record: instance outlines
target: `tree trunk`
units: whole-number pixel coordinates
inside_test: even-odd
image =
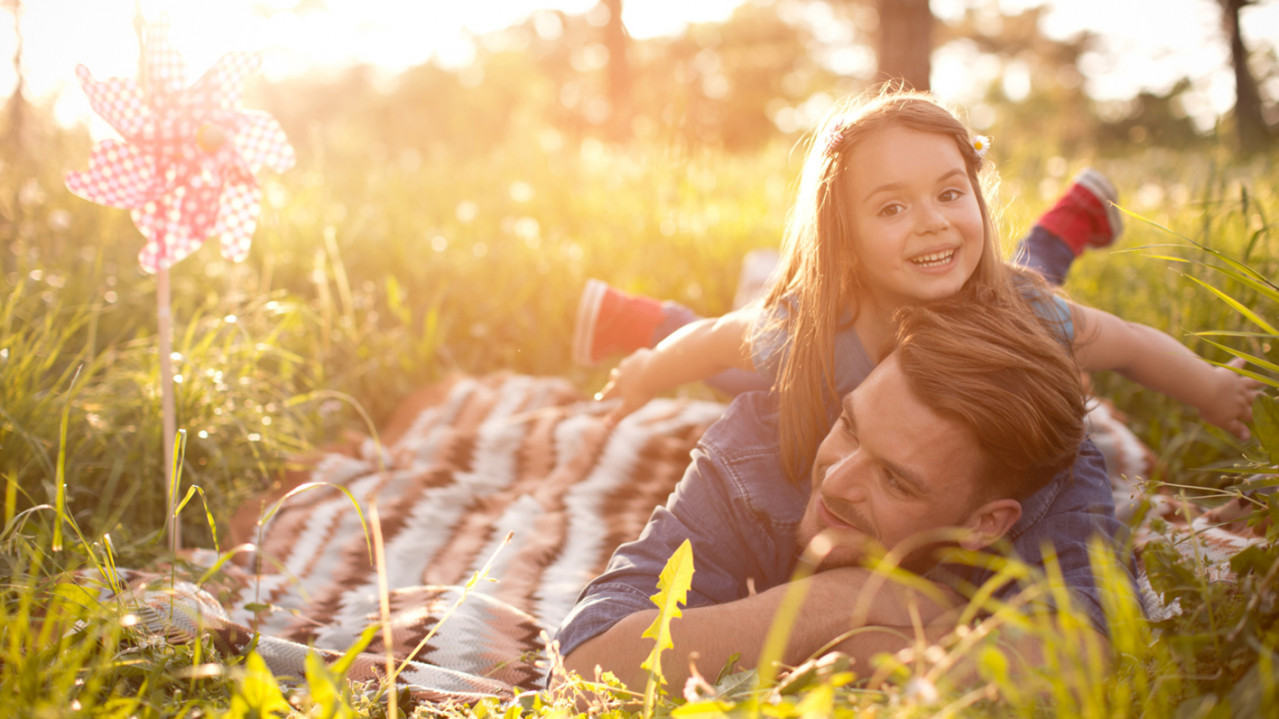
[[[878,80],[903,82],[910,87],[922,91],[930,90],[930,57],[932,49],[932,29],[934,21],[928,0],[877,0],[879,27],[877,47]]]
[[[610,107],[609,126],[610,135],[617,140],[625,140],[630,136],[631,122],[631,72],[628,53],[629,37],[622,20],[622,0],[601,0],[609,12],[608,22],[603,29],[603,42],[608,52],[607,78]]]
[[[1220,0],[1223,11],[1223,27],[1229,43],[1236,84],[1235,127],[1240,150],[1244,152],[1255,151],[1267,144],[1270,138],[1269,130],[1264,118],[1262,104],[1257,84],[1248,65],[1248,52],[1243,42],[1239,21],[1239,13],[1242,8],[1252,0]]]
[[[15,48],[12,60],[16,81],[15,87],[7,105],[8,114],[7,133],[9,147],[5,149],[14,161],[19,161],[22,155],[26,128],[26,102],[24,94],[24,73],[22,64],[23,36],[21,23],[22,7],[21,0],[5,0],[4,7],[12,14],[15,39]]]

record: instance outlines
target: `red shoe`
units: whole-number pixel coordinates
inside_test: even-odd
[[[587,366],[594,365],[607,356],[618,353],[629,353],[637,349],[650,346],[653,333],[663,319],[662,303],[656,299],[624,293],[596,279],[589,279],[582,293],[578,309],[571,356],[576,363]]]
[[[1121,235],[1123,228],[1122,215],[1116,204],[1118,196],[1114,187],[1106,177],[1096,170],[1088,167],[1075,177],[1071,186],[1052,208],[1039,218],[1037,224],[1056,235],[1078,255],[1089,247],[1099,248],[1111,245]]]

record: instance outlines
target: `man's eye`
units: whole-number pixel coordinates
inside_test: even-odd
[[[885,472],[885,482],[889,489],[895,493],[904,494],[906,489],[904,485],[899,480],[892,472]]]
[[[842,434],[847,438],[856,441],[856,433],[854,424],[846,414],[844,415],[840,415],[839,422]]]

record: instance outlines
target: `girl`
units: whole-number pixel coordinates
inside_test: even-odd
[[[839,398],[856,386],[878,359],[878,350],[893,332],[893,315],[898,307],[952,296],[962,288],[1026,298],[1045,319],[1058,325],[1084,371],[1116,370],[1138,382],[1197,408],[1205,419],[1245,439],[1259,383],[1204,361],[1165,333],[1053,296],[1037,274],[1005,264],[999,257],[992,220],[978,179],[987,140],[973,137],[954,116],[927,95],[887,91],[835,111],[818,134],[807,157],[796,202],[790,215],[777,276],[762,302],[722,316],[695,321],[677,330],[654,348],[637,350],[616,367],[600,398],[621,397],[622,404],[612,415],[616,420],[666,389],[734,367],[758,372],[779,393],[781,444],[786,468],[800,472],[829,427]]]

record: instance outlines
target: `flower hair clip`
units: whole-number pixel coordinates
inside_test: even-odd
[[[836,124],[830,128],[827,134],[824,149],[824,154],[829,157],[834,157],[838,155],[839,148],[845,138],[846,133],[849,128],[848,125],[840,124]]]
[[[991,138],[983,135],[974,135],[971,139],[971,143],[976,155],[980,158],[984,159],[991,145]]]

